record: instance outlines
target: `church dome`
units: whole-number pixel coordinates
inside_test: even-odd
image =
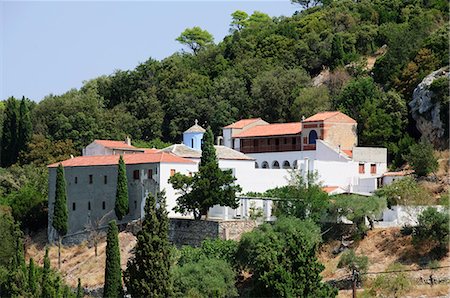
[[[185,133],[204,133],[207,131],[204,128],[199,125],[198,126],[198,121],[199,120],[195,119],[195,124],[185,131]]]

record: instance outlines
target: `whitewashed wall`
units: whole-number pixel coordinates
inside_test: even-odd
[[[448,212],[444,206],[392,206],[392,209],[386,208],[383,212],[383,221],[376,223],[375,227],[399,227],[403,226],[408,225],[414,226],[418,224],[417,220],[419,215],[426,209],[430,207],[436,208],[439,212]]]

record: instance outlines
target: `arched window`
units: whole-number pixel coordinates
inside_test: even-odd
[[[309,144],[316,144],[317,134],[315,130],[311,130],[309,134]]]
[[[272,165],[272,169],[280,169],[280,166],[278,161],[274,161]]]
[[[267,169],[269,168],[269,165],[267,161],[264,161],[262,164],[262,168]]]
[[[255,168],[259,168],[259,166],[257,162],[255,162]]]
[[[283,164],[283,169],[290,169],[291,168],[290,165],[289,161],[284,161]]]
[[[296,159],[293,164],[293,168],[296,169],[298,168],[298,164]]]

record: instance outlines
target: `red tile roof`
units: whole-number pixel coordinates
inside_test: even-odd
[[[123,156],[125,163],[129,165],[132,164],[155,163],[195,163],[192,161],[172,154],[170,153],[161,152],[157,153],[147,153],[125,154]],[[98,166],[113,165],[117,165],[120,155],[102,155],[100,156],[81,156],[69,159],[61,162],[55,163],[48,165],[49,168],[57,167],[61,163],[65,167],[77,167]]]
[[[124,141],[106,140],[94,140],[94,142],[103,146],[107,148],[118,149],[139,149],[131,145],[129,145]]]
[[[347,156],[351,158],[352,156],[352,150],[342,150]]]
[[[255,126],[244,131],[232,137],[234,138],[257,137],[269,136],[290,135],[299,134],[302,129],[301,122],[294,122],[292,123],[285,123],[273,124],[261,125]]]
[[[351,123],[356,123],[356,121],[350,117],[343,113],[338,111],[331,111],[327,112],[321,112],[314,115],[302,121],[305,122],[309,122],[328,121],[332,122]]]
[[[240,120],[236,122],[224,127],[225,128],[234,128],[239,129],[243,128],[248,125],[252,123],[263,119],[259,118],[252,118],[250,119],[246,119]]]
[[[400,171],[396,172],[387,172],[382,175],[384,176],[403,176],[408,175],[412,173],[412,171]]]
[[[338,186],[324,186],[326,187],[322,187],[322,190],[326,192],[327,193],[329,193],[339,188]]]

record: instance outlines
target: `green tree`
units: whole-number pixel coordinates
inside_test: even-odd
[[[19,151],[18,150],[18,127],[19,117],[17,101],[14,97],[10,97],[6,102],[6,106],[4,114],[3,126],[2,130],[1,149],[1,167],[7,167],[13,164],[17,161]]]
[[[354,269],[358,270],[359,273],[363,273],[363,274],[367,272],[369,262],[368,257],[364,255],[360,255],[358,256],[356,255],[354,250],[353,249],[349,249],[342,253],[339,262],[337,266],[339,268],[343,268],[345,267],[350,272]]]
[[[54,227],[58,234],[58,267],[61,268],[61,247],[62,237],[67,234],[68,228],[68,215],[67,200],[66,183],[63,166],[60,163],[57,169],[56,180],[55,200],[54,205],[52,226]]]
[[[128,186],[126,171],[126,166],[122,154],[119,159],[118,167],[117,186],[116,190],[115,209],[115,214],[120,221],[124,216],[128,214],[129,210]]]
[[[331,102],[328,89],[326,86],[320,86],[316,87],[308,87],[300,89],[299,94],[295,99],[291,107],[293,119],[295,121],[300,121],[303,116],[307,118],[317,113],[331,110]]]
[[[338,34],[334,34],[331,47],[331,51],[330,64],[332,68],[335,68],[343,65],[344,63],[343,59],[345,54],[344,51],[341,36]]]
[[[322,283],[320,273],[325,267],[317,261],[316,253],[318,245],[321,240],[319,227],[310,221],[304,221],[294,218],[279,218],[274,225],[264,224],[251,232],[243,235],[236,254],[241,267],[251,272],[254,286],[251,290],[253,296],[266,297],[333,297],[337,296],[337,290],[325,283]]]
[[[431,173],[435,173],[438,168],[438,162],[435,156],[433,147],[430,143],[425,141],[421,141],[420,143],[416,143],[412,145],[409,149],[409,154],[405,155],[405,159],[409,164],[414,171],[415,174],[420,177],[425,176]]]
[[[37,285],[36,268],[35,267],[33,258],[30,258],[29,262],[28,271],[28,287],[31,294],[33,297],[36,293],[37,287]]]
[[[204,257],[197,261],[186,263],[181,266],[176,266],[173,271],[175,295],[181,297],[237,297],[238,293],[235,286],[236,274],[230,264],[223,260],[217,259],[209,259]]]
[[[41,292],[41,296],[42,298],[46,298],[53,297],[55,293],[54,294],[54,289],[51,283],[51,272],[49,255],[49,251],[48,247],[46,247],[44,259],[44,264],[42,273]]]
[[[413,205],[429,205],[432,201],[432,194],[428,190],[423,187],[411,176],[408,176],[394,181],[390,184],[385,186],[375,191],[377,196],[386,198],[388,207],[396,205],[410,206]]]
[[[247,25],[248,15],[245,11],[237,10],[231,14],[232,18],[232,21],[230,25],[231,28],[230,29],[231,32],[235,31],[239,31],[241,30]]]
[[[427,246],[435,250],[440,255],[448,253],[449,235],[449,215],[448,210],[444,210],[444,212],[439,212],[436,208],[428,207],[418,216],[418,225],[413,228],[412,238],[414,246],[419,247]]]
[[[330,204],[329,215],[333,216],[337,219],[343,216],[352,221],[354,228],[354,237],[361,239],[365,236],[367,229],[365,222],[366,217],[371,224],[377,218],[381,215],[382,211],[387,207],[386,200],[387,199],[374,196],[347,195],[333,195],[333,203]]]
[[[238,208],[238,200],[235,194],[241,190],[240,186],[234,184],[235,179],[230,170],[222,171],[219,167],[215,151],[213,134],[209,127],[203,137],[202,147],[202,154],[199,166],[199,171],[190,177],[177,173],[168,180],[173,185],[174,189],[179,190],[181,194],[177,199],[177,205],[174,210],[184,214],[192,212],[196,220],[200,220],[202,216],[207,216],[208,210],[215,205],[225,206],[233,208]]]
[[[123,291],[122,286],[121,266],[120,255],[120,251],[118,235],[118,230],[117,225],[115,220],[109,222],[107,237],[106,256],[105,277],[103,293],[103,297],[120,297]]]
[[[83,298],[84,296],[84,292],[81,284],[81,280],[82,279],[78,278],[77,290],[76,294],[76,298]]]
[[[213,37],[208,31],[204,30],[197,26],[185,29],[176,40],[182,44],[188,46],[193,52],[196,55],[200,50],[213,43]]]
[[[133,297],[168,297],[172,295],[173,289],[170,269],[171,263],[171,249],[168,238],[168,213],[166,209],[166,201],[164,193],[158,193],[157,199],[151,194],[148,195],[144,209],[145,217],[142,226],[142,230],[138,232],[136,245],[134,249],[135,253],[133,257],[128,261],[127,268],[124,274],[124,278],[128,293]]]
[[[294,175],[291,180],[288,186],[280,187],[266,191],[262,196],[272,197],[282,199],[282,200],[275,202],[275,214],[278,216],[289,216],[296,217],[303,220],[309,219],[315,222],[319,222],[327,212],[329,201],[329,197],[327,193],[322,190],[322,186],[317,181],[317,174],[310,174],[305,178],[300,175]]]
[[[27,148],[27,146],[31,139],[33,130],[30,114],[27,101],[23,96],[20,104],[19,111],[18,134],[17,148],[18,152],[25,151]]]

